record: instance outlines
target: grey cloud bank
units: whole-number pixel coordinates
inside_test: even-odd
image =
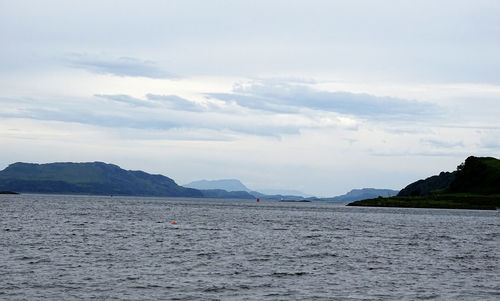
[[[47,1],[42,5],[35,1],[4,2],[1,7],[0,30],[6,55],[0,57],[0,62],[9,63],[14,56],[23,59],[35,53],[63,54],[67,65],[95,72],[114,74],[120,76],[143,76],[155,78],[172,78],[171,72],[188,76],[222,74],[253,76],[289,73],[313,75],[318,72],[334,72],[336,76],[376,80],[439,82],[481,82],[498,83],[500,63],[498,57],[500,26],[498,19],[499,1],[387,1],[226,1],[223,6],[205,1],[121,1],[119,10],[113,1],[87,1],[83,2]],[[169,61],[172,69],[164,70],[148,60]],[[111,53],[108,58],[97,53]]]
[[[233,93],[220,93],[208,94],[208,96],[227,101],[233,101],[239,105],[254,109],[283,113],[296,112],[302,108],[306,108],[323,111],[327,111],[364,117],[379,118],[399,119],[403,118],[408,120],[423,119],[432,115],[437,115],[439,107],[433,104],[429,103],[413,101],[391,97],[379,97],[367,94],[361,94],[345,92],[331,92],[314,90],[302,85],[292,85],[284,83],[277,85],[268,85],[264,82],[254,83],[246,87],[240,86],[236,87]]]
[[[204,110],[188,101],[173,95],[168,96],[148,95],[146,100],[135,98],[128,95],[96,95],[96,98],[78,99],[78,101],[71,101],[36,99],[0,99],[4,109],[0,114],[3,118],[18,118],[53,121],[72,122],[97,126],[127,129],[127,128],[168,130],[173,129],[192,129],[222,131],[226,131],[248,135],[267,136],[277,137],[284,134],[299,134],[299,126],[292,123],[285,123],[281,124],[270,121],[258,122],[251,121],[251,117],[238,117],[234,112],[214,111]],[[199,136],[200,140],[206,140],[211,138]],[[24,105],[18,110],[20,102]]]
[[[205,111],[202,106],[194,102],[175,95],[163,95],[147,94],[146,97],[150,100],[156,101],[167,106],[168,108],[177,110],[186,111],[198,112]]]
[[[135,98],[128,95],[122,94],[113,95],[101,94],[97,94],[94,96],[110,100],[114,102],[123,103],[134,106],[143,107],[141,106],[150,107],[154,106],[154,103],[148,102],[141,99]]]
[[[153,78],[175,78],[178,77],[159,68],[153,61],[144,61],[136,58],[128,57],[121,57],[115,58],[104,56],[81,54],[72,54],[65,56],[63,63],[70,67],[84,69],[91,72],[106,74],[110,74],[118,76],[146,77]]]
[[[208,103],[202,104],[174,95],[146,94],[144,99],[124,94],[96,94],[94,98],[88,98],[61,103],[57,100],[31,99],[2,99],[5,108],[17,109],[19,103],[24,103],[22,110],[12,114],[7,113],[3,116],[74,122],[108,127],[154,129],[189,128],[201,129],[224,130],[245,134],[264,136],[299,135],[301,129],[332,128],[342,126],[339,118],[345,115],[388,122],[402,120],[425,120],[438,118],[439,107],[433,104],[394,98],[344,92],[331,92],[312,89],[302,84],[282,82],[278,84],[273,80],[268,83],[261,81],[236,85],[232,93],[206,93]],[[233,104],[231,110],[209,102],[213,99],[225,101],[229,105]],[[325,123],[317,121],[327,115],[331,122]],[[357,128],[352,126],[343,126],[353,130]],[[272,116],[279,113],[282,119]],[[310,111],[304,114],[304,110]]]

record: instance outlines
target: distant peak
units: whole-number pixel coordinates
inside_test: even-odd
[[[249,192],[251,190],[245,186],[242,182],[236,179],[227,179],[209,180],[205,180],[194,181],[184,185],[186,187],[198,189],[222,189],[228,191],[245,191]]]

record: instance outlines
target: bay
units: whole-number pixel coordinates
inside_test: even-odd
[[[495,211],[347,207],[331,203],[291,203],[230,200],[120,197],[41,195],[0,195],[0,300],[79,300],[86,299],[125,300],[427,300],[431,299],[476,300],[498,300],[500,296],[500,214]]]

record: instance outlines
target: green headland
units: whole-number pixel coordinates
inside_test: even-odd
[[[400,191],[397,196],[385,198],[381,197],[353,202],[347,206],[397,207],[431,208],[466,209],[475,209],[494,210],[500,207],[500,160],[490,157],[475,157],[471,156],[466,159],[464,163],[460,164],[454,172],[443,172],[437,175],[410,184]]]

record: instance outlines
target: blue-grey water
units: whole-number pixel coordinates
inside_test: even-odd
[[[500,213],[493,211],[405,209],[347,207],[329,203],[293,203],[242,201],[79,196],[26,195],[7,196],[0,196],[0,300],[240,300],[500,300]]]

